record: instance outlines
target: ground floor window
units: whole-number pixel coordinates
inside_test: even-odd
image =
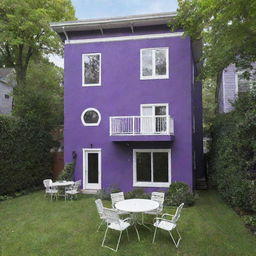
[[[133,186],[154,187],[168,187],[171,182],[171,165],[170,160],[171,158],[170,153],[170,149],[133,149]]]

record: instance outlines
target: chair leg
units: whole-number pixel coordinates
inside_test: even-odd
[[[122,232],[121,230],[119,237],[117,246],[115,251],[117,252],[118,248],[119,248],[119,244],[121,239],[122,233]]]
[[[178,231],[176,227],[176,233],[178,234],[179,238],[177,242],[175,240],[170,230],[169,233],[177,249],[179,245],[179,243],[181,239],[180,233]]]
[[[101,221],[98,227],[96,232],[98,232],[100,228],[104,222],[104,220],[101,220]]]
[[[112,248],[108,246],[104,245],[108,229],[108,226],[107,229],[106,229],[102,243],[102,247],[105,247],[114,251],[117,252],[119,247],[120,242],[122,234],[122,231],[120,231],[120,233],[117,244],[116,249]]]
[[[106,237],[108,229],[108,227],[107,227],[105,232],[104,235],[102,243],[102,248],[104,245],[104,244]]]
[[[126,229],[127,237],[129,242],[129,238],[128,229]]]
[[[155,241],[156,234],[157,230],[157,227],[155,227],[154,235],[153,238],[152,243],[156,242]]]

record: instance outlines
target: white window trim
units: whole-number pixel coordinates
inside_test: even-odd
[[[140,80],[146,80],[163,79],[169,79],[169,48],[167,47],[157,47],[155,48],[144,48],[140,49]],[[157,50],[160,49],[165,49],[166,51],[166,74],[164,75],[156,75],[155,72],[155,54],[152,55],[153,62],[152,65],[152,76],[143,76],[142,58],[142,54],[143,50]]]
[[[133,187],[169,187],[171,183],[171,149],[133,149]],[[136,177],[137,177],[136,162],[136,153],[138,152],[148,152],[152,154],[155,152],[167,152],[168,154],[168,182],[137,182]],[[151,176],[153,179],[153,168],[152,170],[153,164],[153,159],[151,156]]]
[[[82,54],[82,86],[85,87],[101,86],[101,53],[84,53],[86,54]],[[99,55],[99,83],[91,84],[85,84],[84,77],[84,60],[85,56],[90,56],[93,55]]]
[[[165,106],[166,108],[166,115],[164,116],[169,116],[169,104],[167,103],[153,103],[151,104],[140,104],[140,116],[142,116],[142,111],[143,107],[149,107],[153,106],[155,108],[157,106]]]
[[[101,115],[99,111],[97,109],[93,108],[88,108],[84,110],[81,115],[81,121],[84,126],[99,126],[99,125],[101,121]],[[99,118],[97,123],[87,123],[85,122],[83,117],[84,115],[87,111],[94,111],[98,114]]]
[[[101,189],[101,185],[102,163],[102,156],[101,152],[102,152],[101,148],[84,148],[82,149],[83,155],[83,189]],[[96,183],[94,188],[88,188],[87,174],[86,171],[88,162],[86,160],[88,159],[85,159],[85,155],[86,151],[88,153],[98,153],[99,161],[98,172],[98,183]]]

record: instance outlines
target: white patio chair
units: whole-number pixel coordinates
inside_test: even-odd
[[[123,220],[119,218],[119,215],[116,210],[112,209],[104,208],[104,215],[107,223],[107,227],[104,235],[102,243],[102,247],[105,247],[114,251],[117,252],[123,231],[126,229],[128,241],[129,239],[128,231],[127,229],[132,225],[130,224],[131,218],[129,217]],[[116,248],[115,249],[105,245],[105,241],[107,233],[109,229],[115,230],[120,232]]]
[[[124,211],[117,210],[115,207],[115,204],[118,202],[125,200],[124,195],[124,193],[123,192],[120,192],[116,193],[111,193],[111,196],[112,208],[116,210],[118,214],[130,214]]]
[[[156,209],[152,211],[144,212],[142,215],[142,223],[144,223],[144,214],[153,215],[157,216],[161,214],[163,210],[164,199],[165,195],[163,192],[152,192],[151,195],[151,200],[152,200],[159,203],[159,207]]]
[[[75,195],[77,199],[77,195],[79,194],[79,189],[81,185],[81,180],[79,180],[77,181],[72,185],[68,187],[65,188],[65,201],[69,196],[71,200],[72,200]]]
[[[101,226],[105,221],[106,223],[106,218],[104,214],[104,208],[102,202],[102,200],[101,199],[97,199],[96,201],[95,199],[95,202],[99,216],[101,221],[97,229],[97,233],[98,232]]]
[[[56,187],[52,186],[52,182],[53,183],[51,179],[47,179],[43,180],[43,183],[45,187],[45,196],[49,194],[51,197],[51,201],[54,196],[56,200],[57,199],[58,193],[58,189]]]
[[[181,240],[181,236],[177,228],[177,223],[180,217],[182,208],[183,208],[184,204],[183,202],[177,209],[175,215],[168,214],[164,213],[161,217],[157,217],[153,220],[155,221],[153,225],[155,226],[155,230],[152,243],[154,243],[156,235],[156,232],[158,228],[168,231],[176,247],[177,248],[178,248],[180,240]],[[178,237],[177,243],[175,240],[171,232],[171,231],[175,229],[177,234],[179,238]],[[171,219],[168,219],[164,217],[171,217]]]

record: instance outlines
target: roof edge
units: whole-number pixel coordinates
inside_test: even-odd
[[[129,26],[133,25],[138,26],[160,24],[164,24],[168,22],[172,18],[176,16],[176,12],[163,12],[165,13],[145,14],[141,15],[123,16],[110,18],[94,19],[89,19],[73,21],[59,22],[55,22],[49,23],[52,29],[57,32],[63,32],[63,28],[66,31],[73,31],[87,29],[96,29],[100,27],[105,28],[113,28]]]

